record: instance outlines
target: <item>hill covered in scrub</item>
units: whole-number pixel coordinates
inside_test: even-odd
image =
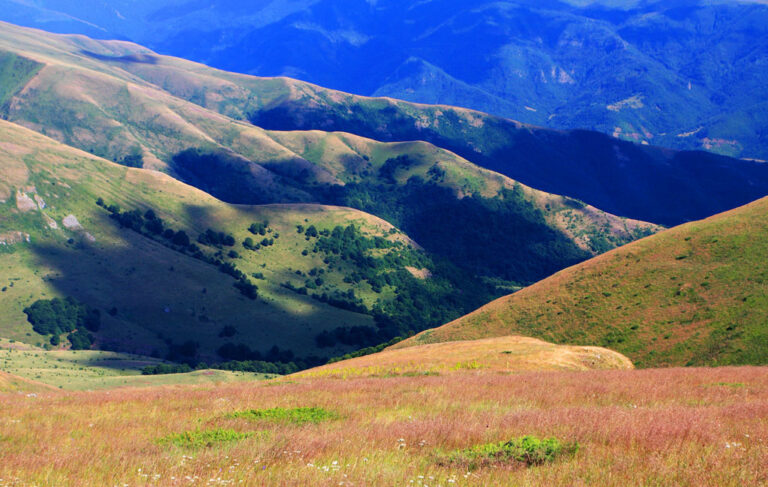
[[[622,139],[684,149],[710,150],[729,155],[766,159],[766,74],[762,64],[768,51],[768,7],[761,1],[559,1],[509,0],[504,2],[440,0],[427,2],[344,0],[277,0],[245,5],[237,1],[187,2],[164,0],[141,6],[133,2],[72,2],[3,0],[2,20],[58,32],[86,34],[93,37],[132,40],[162,53],[202,62],[218,68],[263,76],[287,76],[360,95],[387,96],[416,102],[462,106],[529,123],[563,129],[585,128],[613,134]]]
[[[638,366],[764,364],[768,362],[768,330],[765,326],[768,315],[768,245],[767,198],[702,221],[679,226],[625,246],[563,271],[518,292],[495,301],[454,322],[422,333],[395,346],[400,347],[446,341],[469,340],[517,333],[559,343],[605,346],[625,354]]]

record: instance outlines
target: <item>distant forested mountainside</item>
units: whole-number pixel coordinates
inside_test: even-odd
[[[702,149],[733,156],[768,159],[768,69],[768,5],[758,1],[650,0],[625,1],[551,0],[482,1],[436,0],[416,3],[403,0],[263,0],[250,2],[169,0],[141,3],[125,0],[109,1],[0,0],[0,19],[57,32],[133,40],[162,53],[183,57],[228,70],[264,76],[284,75],[356,94],[389,96],[417,102],[462,106],[546,127],[592,129],[637,142],[686,149]]]

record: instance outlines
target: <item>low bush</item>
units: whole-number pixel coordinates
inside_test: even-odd
[[[520,463],[530,467],[550,462],[561,456],[567,456],[575,454],[579,448],[578,442],[564,443],[555,438],[547,438],[543,439],[533,436],[524,436],[504,442],[483,444],[468,449],[455,452],[449,456],[446,463],[463,465],[472,470],[485,466],[514,462]]]
[[[164,437],[158,441],[162,444],[171,444],[183,448],[198,449],[206,447],[211,447],[217,444],[239,441],[252,435],[252,433],[240,432],[230,429],[220,429],[186,431],[182,433],[174,434]]]
[[[276,408],[240,411],[228,414],[227,418],[241,418],[251,420],[264,420],[297,424],[313,423],[316,424],[325,421],[337,419],[339,415],[334,412],[317,407],[282,408],[278,407]]]

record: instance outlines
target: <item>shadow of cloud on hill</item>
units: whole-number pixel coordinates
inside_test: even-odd
[[[43,273],[42,278],[61,295],[70,296],[100,311],[102,318],[101,328],[96,334],[95,349],[117,351],[165,358],[172,346],[179,346],[190,341],[197,343],[195,359],[209,363],[224,361],[215,352],[226,342],[242,343],[263,353],[276,346],[283,350],[290,350],[298,358],[314,355],[327,357],[350,351],[350,347],[317,349],[314,339],[315,335],[328,327],[320,321],[329,314],[328,307],[307,299],[308,305],[299,312],[292,310],[289,302],[246,298],[233,285],[235,280],[211,265],[165,247],[159,243],[125,229],[120,235],[124,245],[103,246],[98,242],[77,241],[73,244],[46,243],[32,244],[33,265]],[[232,326],[238,331],[234,337],[219,337],[224,326]]]

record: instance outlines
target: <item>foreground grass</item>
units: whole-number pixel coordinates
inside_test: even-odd
[[[7,485],[224,485],[422,485],[764,485],[768,480],[768,368],[763,367],[565,372],[542,372],[508,375],[497,371],[475,370],[436,376],[310,380],[292,377],[267,382],[82,392],[62,392],[0,395],[0,476]],[[578,450],[528,467],[524,461],[502,461],[486,447],[525,437],[556,438],[561,445],[579,445]],[[227,417],[234,411],[319,407],[339,414],[340,420],[298,424],[290,421],[256,421]],[[494,462],[480,462],[473,471],[463,462],[445,462],[446,453],[469,451],[493,454]],[[185,434],[201,447],[191,449],[158,440],[169,437],[184,442]],[[547,453],[555,450],[549,442],[532,450]]]

